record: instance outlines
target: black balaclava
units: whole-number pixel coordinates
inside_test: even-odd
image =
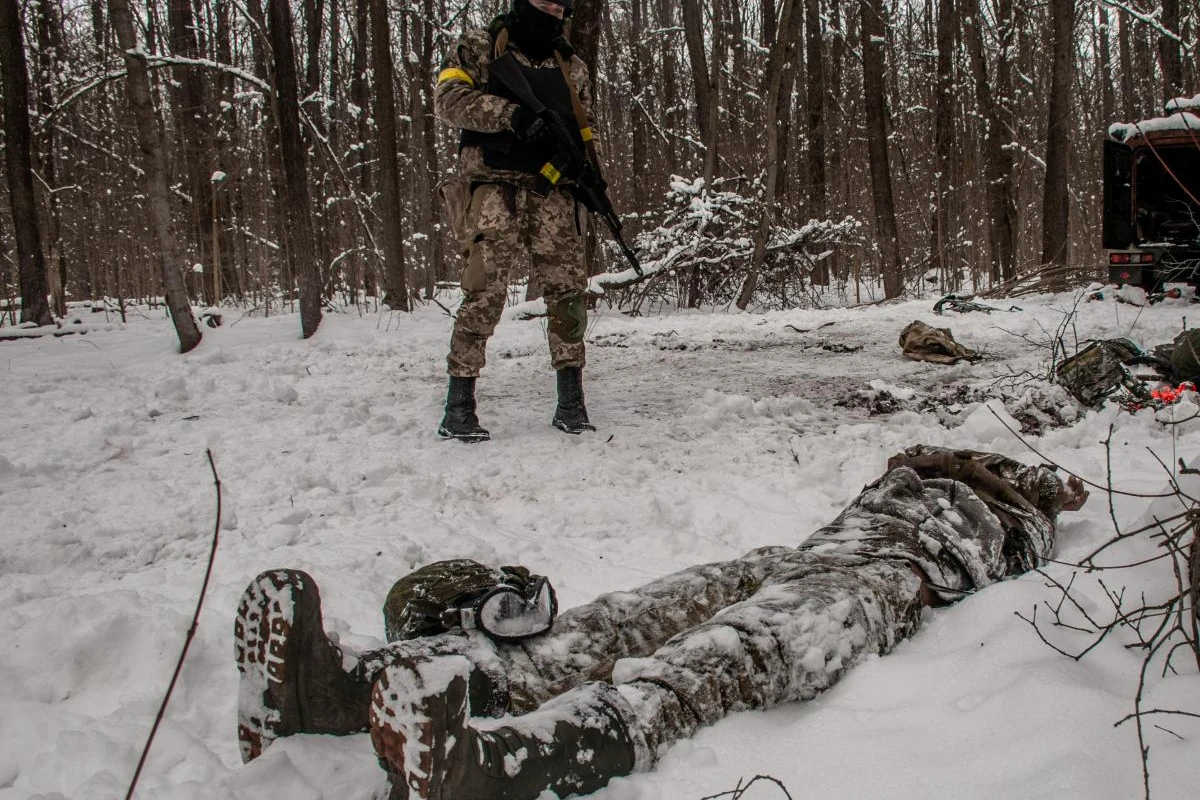
[[[542,11],[533,6],[526,0],[514,0],[512,9],[508,17],[510,37],[525,54],[536,60],[545,60],[553,54],[555,42],[563,35],[564,21]]]

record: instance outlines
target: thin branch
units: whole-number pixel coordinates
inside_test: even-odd
[[[204,578],[191,624],[187,632],[184,644],[168,687],[159,709],[126,794],[124,800],[132,800],[139,778],[179,677],[191,643],[197,631],[199,618],[212,573],[219,540],[219,534],[222,510],[221,482],[216,469],[211,449],[207,449],[206,454],[213,478],[216,495],[216,518],[214,523],[212,543]]]

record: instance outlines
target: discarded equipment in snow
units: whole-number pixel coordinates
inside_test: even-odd
[[[952,293],[945,295],[936,302],[933,311],[940,315],[945,310],[949,310],[964,313],[975,311],[982,311],[989,314],[994,311],[999,311],[999,308],[976,302],[973,295],[962,296]],[[1022,311],[1020,307],[1012,305],[1006,311]]]
[[[1146,356],[1137,345],[1126,338],[1093,341],[1077,354],[1063,360],[1055,369],[1055,381],[1064,387],[1079,402],[1088,406],[1097,406],[1108,396],[1122,387],[1140,401],[1150,399],[1149,392],[1141,381],[1134,377],[1127,366],[1138,362]]]
[[[944,364],[955,364],[963,360],[972,362],[980,360],[982,356],[979,352],[963,346],[954,340],[949,328],[935,328],[918,320],[912,322],[901,331],[899,342],[904,356],[912,360]]]
[[[1178,400],[1184,392],[1193,391],[1200,380],[1200,329],[1187,329],[1177,335],[1171,343],[1157,346],[1150,352],[1144,351],[1128,339],[1122,338],[1094,341],[1078,353],[1062,361],[1055,370],[1055,382],[1061,385],[1078,401],[1087,406],[1098,406],[1108,397],[1119,393],[1118,402],[1129,410],[1168,405]]]

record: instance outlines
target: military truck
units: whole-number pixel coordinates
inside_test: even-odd
[[[1111,125],[1103,147],[1103,241],[1111,283],[1137,285],[1151,293],[1161,292],[1165,283],[1200,285],[1200,94],[1192,98],[1181,98],[1167,103],[1166,116]]]

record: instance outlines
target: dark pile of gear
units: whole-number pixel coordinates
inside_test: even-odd
[[[1093,341],[1075,355],[1065,359],[1055,368],[1054,379],[1084,406],[1097,407],[1110,398],[1131,412],[1144,408],[1160,408],[1177,402],[1189,392],[1193,392],[1200,379],[1200,329],[1188,329],[1178,334],[1171,343],[1157,346],[1147,352],[1128,339],[1120,338]]]

